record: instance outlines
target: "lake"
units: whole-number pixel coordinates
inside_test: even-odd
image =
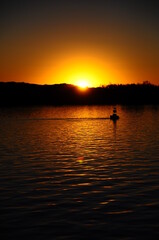
[[[19,108],[0,108],[0,201],[1,239],[53,239],[57,240],[102,239],[114,240],[119,239],[157,239],[159,235],[159,106],[116,106],[120,120],[114,122],[107,118],[112,114],[113,106],[73,106],[71,107],[41,107]]]

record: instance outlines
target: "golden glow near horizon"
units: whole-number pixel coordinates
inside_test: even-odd
[[[49,68],[43,69],[43,80],[49,84],[53,84],[54,82],[59,83],[64,83],[76,85],[80,87],[81,89],[85,89],[88,87],[98,87],[102,85],[107,85],[114,82],[117,78],[115,71],[113,71],[113,66],[110,66],[110,63],[106,64],[103,58],[99,56],[95,55],[90,54],[92,53],[82,54],[76,53],[76,56],[75,54],[70,56],[71,55],[59,56],[61,57],[57,59],[56,65],[51,64],[48,64]]]

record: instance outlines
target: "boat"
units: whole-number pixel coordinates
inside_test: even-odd
[[[119,118],[119,116],[117,114],[116,106],[115,108],[114,106],[113,113],[114,114],[110,115],[110,119],[114,121],[118,120]]]

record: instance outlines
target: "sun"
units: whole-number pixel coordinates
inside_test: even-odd
[[[88,82],[85,80],[79,80],[76,84],[79,88],[84,90],[88,88],[89,86]]]

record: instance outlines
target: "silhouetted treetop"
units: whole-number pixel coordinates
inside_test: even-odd
[[[22,83],[10,82],[0,82],[0,106],[20,106],[43,105],[90,105],[119,104],[123,104],[127,105],[131,104],[135,105],[144,104],[159,104],[159,86],[154,85],[147,81],[145,81],[141,84],[129,84],[125,85],[121,84],[111,84],[104,87],[89,88],[85,91],[80,91],[78,87],[74,85],[68,84],[42,85],[32,84],[21,82]]]

